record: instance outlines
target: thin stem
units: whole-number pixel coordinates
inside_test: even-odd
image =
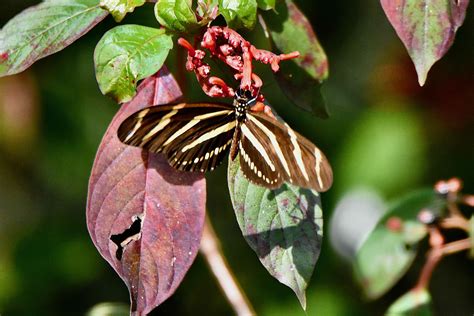
[[[449,192],[451,193],[448,193],[447,201],[448,199],[447,207],[449,212],[451,216],[455,217],[457,216],[462,217],[462,214],[457,204],[457,192]]]
[[[422,269],[420,276],[414,290],[419,290],[427,288],[432,275],[434,269],[441,259],[443,255],[443,252],[438,249],[434,249],[429,252],[428,257],[425,264]]]
[[[455,216],[448,217],[442,220],[440,224],[440,227],[446,229],[460,229],[469,232],[469,221],[463,217],[462,216],[454,215]]]
[[[471,245],[471,239],[469,238],[456,241],[445,244],[439,245],[434,244],[428,254],[428,257],[421,271],[420,276],[416,285],[413,290],[421,290],[427,288],[433,272],[435,268],[440,261],[444,256],[456,253],[462,251],[470,249]],[[438,240],[438,234],[440,234],[438,230],[434,230],[430,232],[430,239],[434,240]]]
[[[466,238],[466,239],[459,240],[445,244],[441,249],[443,256],[448,255],[462,251],[470,249],[471,245],[472,242],[470,238]]]
[[[255,315],[255,312],[246,296],[229,267],[224,256],[217,237],[210,221],[208,217],[206,217],[200,249],[200,251],[218,282],[226,297],[236,314],[236,315],[241,316]]]

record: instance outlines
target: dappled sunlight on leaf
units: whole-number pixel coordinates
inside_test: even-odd
[[[135,94],[138,81],[152,75],[161,68],[168,55],[169,51],[173,46],[171,36],[165,33],[164,29],[158,29],[137,25],[122,25],[114,28],[106,33],[99,42],[96,47],[94,54],[94,60],[96,71],[96,77],[100,88],[103,94],[109,95],[119,103],[130,101]]]
[[[87,211],[87,223],[91,237],[102,256],[111,264],[129,288],[132,304],[131,310],[140,313],[147,313],[172,295],[182,280],[197,254],[204,221],[205,209],[205,181],[201,174],[180,172],[172,168],[162,156],[149,153],[138,148],[122,144],[116,136],[118,127],[125,118],[138,110],[150,105],[172,102],[182,95],[173,77],[165,70],[161,70],[158,74],[147,79],[140,86],[138,94],[133,101],[122,106],[112,121],[99,147],[90,178]]]
[[[284,184],[281,188],[272,190],[249,183],[240,168],[239,159],[237,158],[233,161],[229,161],[228,180],[230,194],[237,220],[246,241],[255,252],[264,266],[272,276],[282,283],[290,287],[296,294],[303,308],[306,309],[306,296],[305,292],[311,277],[321,249],[323,220],[319,194],[311,190],[299,188],[289,184]]]

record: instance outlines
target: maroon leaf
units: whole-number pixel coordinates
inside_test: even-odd
[[[121,143],[116,136],[118,126],[127,116],[144,107],[154,104],[169,103],[181,97],[181,92],[174,78],[166,70],[162,70],[155,75],[145,80],[138,89],[138,94],[131,102],[123,105],[110,124],[100,145],[93,166],[89,184],[87,211],[87,223],[89,232],[94,243],[101,254],[112,266],[129,287],[133,314],[140,315],[148,313],[175,292],[198,252],[205,214],[205,181],[200,174],[180,172],[170,167],[164,158]]]
[[[429,70],[433,64],[445,54],[452,44],[457,30],[462,25],[469,0],[398,0],[381,0],[381,4],[390,22],[407,49],[410,56],[414,63],[418,75],[419,85],[424,85]]]

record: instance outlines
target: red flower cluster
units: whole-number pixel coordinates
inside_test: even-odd
[[[201,47],[207,49],[213,57],[217,57],[234,70],[234,79],[240,80],[240,88],[246,90],[250,90],[253,95],[259,94],[258,101],[263,102],[265,98],[259,92],[263,83],[259,76],[253,73],[252,61],[255,60],[271,65],[271,69],[275,72],[279,70],[279,65],[280,61],[299,57],[299,52],[293,52],[289,54],[283,54],[277,55],[269,51],[258,49],[247,41],[239,34],[235,31],[227,27],[214,26],[208,28],[202,37],[200,44]],[[186,39],[180,38],[177,43],[187,49],[188,53],[186,65],[186,70],[195,72],[197,78],[204,92],[211,97],[234,97],[234,90],[230,87],[220,78],[211,75],[211,67],[203,61],[206,54],[203,50],[194,48]],[[258,110],[259,111],[265,110],[262,104]]]

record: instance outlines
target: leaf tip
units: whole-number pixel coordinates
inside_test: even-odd
[[[414,64],[418,79],[418,82],[421,87],[424,86],[425,83],[428,75],[429,70],[430,70],[433,63],[431,65],[415,60],[417,59],[412,58]]]
[[[419,71],[418,74],[418,82],[421,88],[422,87],[425,85],[427,77],[427,71],[420,73]]]
[[[307,309],[306,293],[303,289],[303,291],[295,291],[295,293],[298,299],[303,310],[306,311]]]

